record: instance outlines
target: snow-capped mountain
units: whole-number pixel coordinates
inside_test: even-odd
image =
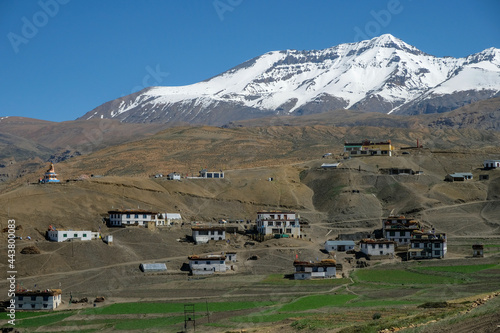
[[[151,87],[130,95],[106,103],[87,113],[80,119],[103,118],[116,118],[126,122],[182,122],[220,125],[230,121],[282,114],[297,115],[323,112],[341,108],[399,114],[413,114],[442,112],[451,110],[478,100],[500,96],[500,49],[491,48],[464,58],[438,57],[427,54],[391,35],[387,34],[376,38],[356,43],[343,44],[323,50],[303,51],[291,50],[270,52],[250,60],[208,80],[187,86],[173,87]]]

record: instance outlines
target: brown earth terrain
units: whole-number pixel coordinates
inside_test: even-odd
[[[337,127],[317,124],[309,126],[236,127],[232,128],[195,127],[170,128],[141,140],[113,145],[55,164],[56,170],[63,182],[59,184],[36,184],[48,166],[39,164],[20,178],[3,183],[0,194],[0,229],[5,229],[8,219],[15,219],[18,226],[16,264],[19,283],[26,288],[63,288],[63,298],[67,300],[70,292],[75,298],[105,296],[108,304],[115,302],[163,300],[254,300],[265,299],[286,300],[297,296],[336,292],[331,286],[290,287],[263,283],[268,274],[292,274],[294,259],[309,260],[327,259],[329,255],[321,251],[325,240],[344,234],[368,235],[381,227],[381,219],[393,212],[418,219],[426,226],[448,234],[448,265],[477,263],[470,256],[470,246],[477,242],[500,243],[500,170],[482,170],[483,159],[500,159],[499,132],[469,129],[395,128],[369,127]],[[275,239],[259,243],[243,232],[251,228],[257,212],[262,210],[293,210],[300,214],[305,226],[302,239]],[[110,209],[137,208],[182,214],[184,224],[152,230],[140,227],[109,228],[103,221]],[[227,252],[236,251],[239,258],[232,272],[207,278],[190,277],[183,268],[188,255]],[[245,222],[228,224],[238,227],[242,234],[228,234],[229,241],[198,245],[185,241],[193,221],[215,225],[221,219]],[[366,157],[343,159],[342,148],[344,141],[358,141],[362,138],[391,139],[397,148],[393,157]],[[44,238],[49,225],[62,229],[100,230],[103,235],[114,235],[114,243],[110,246],[101,241],[52,243]],[[225,178],[217,180],[189,179],[174,181],[150,177],[156,173],[180,172],[184,175],[195,175],[204,166],[225,171]],[[167,263],[168,273],[141,273],[139,265],[145,262]],[[453,172],[472,172],[475,179],[465,182],[444,182],[445,174]],[[382,172],[388,168],[407,168],[422,171],[421,175],[390,175]],[[355,260],[339,255],[336,260],[343,263],[346,277],[355,267]],[[7,258],[7,233],[1,233],[0,257]],[[341,161],[339,169],[321,169],[321,163]],[[495,263],[497,252],[489,252],[481,263]],[[483,280],[485,291],[498,281],[498,276]],[[21,249],[34,245],[41,253],[21,254]],[[398,149],[415,145],[417,139],[425,146],[421,149]],[[375,289],[370,296],[383,298],[387,295]],[[384,261],[381,265],[400,264],[398,259]],[[270,332],[286,329],[279,326],[269,325]],[[0,262],[0,270],[7,271],[7,260]],[[407,287],[392,293],[408,293]],[[2,291],[7,285],[4,278],[0,284]],[[333,154],[327,158],[320,158],[327,151]],[[479,180],[480,175],[490,176],[488,180]],[[100,177],[78,178],[83,175],[95,175]],[[481,324],[470,321],[471,328]],[[467,293],[466,287],[455,292]],[[475,291],[482,292],[479,282]],[[259,260],[247,260],[255,255]],[[356,294],[356,286],[349,289]]]

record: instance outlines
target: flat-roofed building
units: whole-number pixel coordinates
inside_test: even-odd
[[[313,262],[299,261],[295,260],[294,263],[295,270],[294,277],[295,280],[320,279],[329,278],[336,278],[336,261],[333,259],[325,259],[315,263]]]
[[[202,226],[194,226],[190,229],[192,229],[192,237],[195,243],[199,244],[202,243],[207,243],[212,240],[213,241],[221,241],[226,239],[226,233],[224,227]]]
[[[395,242],[390,240],[384,239],[364,239],[359,242],[360,247],[360,251],[369,257],[378,256],[393,256],[395,252]]]
[[[17,291],[15,294],[15,308],[18,310],[24,310],[28,311],[33,310],[54,310],[61,304],[62,300],[62,293],[60,289],[48,289],[44,290],[29,290]]]
[[[292,237],[300,238],[300,226],[299,219],[298,215],[294,212],[288,211],[263,211],[257,213],[257,217],[256,221],[257,231],[261,234],[266,236],[271,235],[286,235]]]
[[[226,264],[226,255],[193,255],[188,257],[190,270],[193,275],[206,275],[213,274],[216,272],[226,272],[227,269]]]

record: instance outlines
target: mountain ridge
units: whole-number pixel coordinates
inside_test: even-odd
[[[300,115],[325,112],[337,109],[347,109],[396,114],[442,113],[479,100],[500,96],[500,49],[490,48],[463,58],[444,57],[440,58],[427,54],[391,35],[386,34],[372,39],[355,43],[342,44],[322,50],[302,51],[294,50],[272,51],[249,60],[209,79],[191,85],[175,87],[150,87],[136,93],[105,103],[84,115],[79,119],[114,118],[124,122],[155,122],[168,123],[183,122],[193,124],[222,125],[231,121],[277,115]]]

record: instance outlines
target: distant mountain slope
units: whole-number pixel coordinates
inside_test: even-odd
[[[347,109],[397,114],[411,114],[432,113],[449,111],[476,101],[500,96],[500,49],[491,48],[464,58],[436,57],[423,52],[390,35],[383,36],[356,43],[343,44],[323,50],[305,51],[290,50],[270,52],[250,60],[208,80],[191,85],[176,87],[153,87],[106,103],[87,113],[79,119],[112,118],[127,122],[145,123],[150,122],[170,123],[183,122],[194,124],[221,125],[231,121],[256,118],[274,115],[304,115],[339,109]]]
[[[500,98],[494,98],[486,100],[479,101],[452,111],[437,114],[403,115],[384,114],[371,112],[366,112],[347,110],[338,110],[299,117],[290,116],[270,117],[232,122],[224,126],[228,128],[241,127],[270,126],[302,126],[325,125],[346,127],[361,126],[387,127],[400,128],[421,129],[426,127],[444,129],[467,129],[500,131]]]

